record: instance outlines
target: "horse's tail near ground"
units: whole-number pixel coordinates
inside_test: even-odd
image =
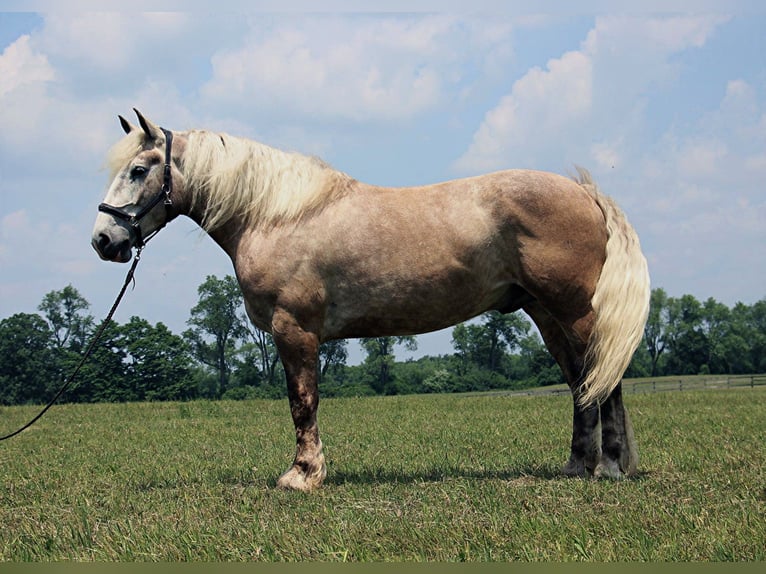
[[[603,402],[620,382],[637,347],[641,343],[649,310],[650,292],[650,283],[646,259],[641,250],[638,236],[622,211],[612,199],[601,193],[588,172],[578,167],[579,177],[575,180],[594,197],[605,217],[607,232],[606,258],[591,303],[594,310],[595,320],[585,355],[585,377],[581,385],[580,403],[586,405]]]

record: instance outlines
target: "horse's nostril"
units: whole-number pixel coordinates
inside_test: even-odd
[[[102,259],[117,262],[127,262],[131,257],[131,247],[129,238],[121,238],[119,237],[115,240],[109,233],[104,232],[100,233],[94,233],[91,243],[93,247]]]

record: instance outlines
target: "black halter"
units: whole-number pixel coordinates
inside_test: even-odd
[[[173,133],[161,127],[166,139],[165,159],[162,188],[147,205],[141,208],[134,216],[123,209],[102,203],[98,206],[98,210],[123,220],[127,222],[135,235],[134,247],[141,249],[145,243],[166,225],[168,218],[144,239],[140,225],[141,220],[145,217],[163,200],[167,216],[172,203],[171,197],[172,189],[171,156]]]

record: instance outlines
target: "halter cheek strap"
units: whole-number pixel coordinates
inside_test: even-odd
[[[142,207],[134,216],[121,208],[102,203],[98,207],[99,211],[111,215],[128,223],[135,236],[134,246],[140,249],[145,245],[147,241],[157,233],[167,224],[170,208],[172,204],[171,196],[172,190],[171,156],[173,135],[169,130],[160,127],[166,139],[165,158],[162,189],[152,199],[148,204]],[[147,237],[143,237],[140,223],[160,202],[164,202],[166,213],[165,221],[156,229],[151,232]]]

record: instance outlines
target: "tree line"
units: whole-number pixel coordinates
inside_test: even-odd
[[[191,310],[184,333],[172,333],[163,323],[152,324],[140,317],[133,317],[125,324],[112,321],[73,385],[61,399],[70,402],[99,402],[210,399],[280,398],[286,396],[285,376],[271,336],[253,327],[246,317],[236,278],[208,276],[198,289],[199,300]],[[452,329],[452,353],[397,362],[396,349],[416,350],[416,337],[380,337],[360,340],[366,359],[359,365],[348,365],[347,341],[330,341],[321,346],[318,373],[322,396],[336,396],[455,392],[524,388],[563,383],[562,375],[529,321],[520,313],[504,315],[494,311]],[[627,377],[693,374],[734,374],[766,372],[766,298],[752,305],[737,303],[732,309],[712,298],[702,302],[690,295],[672,298],[662,289],[653,289],[644,340],[626,373]],[[0,321],[0,405],[46,403],[78,362],[97,326],[86,301],[72,285],[46,294],[35,313],[18,313]]]

